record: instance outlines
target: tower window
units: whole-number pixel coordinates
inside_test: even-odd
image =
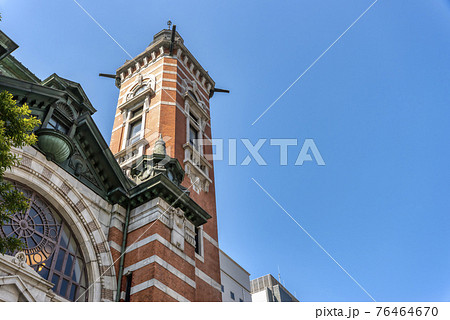
[[[198,100],[195,94],[190,90],[189,89],[188,93],[197,103],[198,101]]]
[[[190,134],[189,141],[192,146],[197,150],[198,150],[198,141],[199,131],[195,128],[191,126],[190,129]]]
[[[143,108],[142,107],[137,109],[133,111],[132,111],[131,115],[131,119],[133,119],[138,116],[142,115]]]
[[[232,300],[235,300],[235,296],[233,292],[231,290],[230,292],[230,296]]]
[[[127,144],[130,145],[140,140],[141,133],[142,127],[142,120],[143,108],[142,106],[140,107],[130,111],[129,120],[129,124]]]
[[[202,255],[201,245],[202,245],[201,233],[201,229],[198,227],[196,227],[195,230],[195,251],[198,255]]]
[[[134,96],[136,96],[145,91],[147,88],[146,86],[142,86],[136,90],[134,94]]]
[[[195,125],[199,126],[199,120],[195,115],[190,112],[189,114],[191,119],[194,123]]]
[[[128,141],[128,145],[130,145],[136,142],[140,139],[140,135],[142,126],[142,121],[143,120],[139,119],[130,124],[129,134]]]

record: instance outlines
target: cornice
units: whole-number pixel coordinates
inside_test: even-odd
[[[170,40],[163,38],[154,42],[147,47],[146,50],[131,60],[126,61],[123,65],[116,70],[116,77],[122,80],[129,76],[128,72],[128,68],[136,68],[135,69],[133,73],[140,69],[141,62],[144,60],[144,67],[161,56],[176,59],[182,64],[181,55],[184,55],[187,59],[187,63],[191,62],[194,66],[194,69],[199,71],[199,79],[204,78],[205,80],[205,87],[207,87],[207,83],[209,83],[211,89],[215,87],[215,82],[208,73],[201,65],[193,55],[182,42],[183,41],[178,40],[175,42],[174,49],[175,54],[172,56],[165,52],[165,49],[169,49],[170,45]],[[134,67],[138,64],[138,68]]]
[[[159,174],[154,177],[138,185],[129,191],[131,202],[131,207],[134,208],[157,197],[161,197],[163,199],[174,208],[179,208],[184,211],[186,218],[196,226],[206,223],[211,216],[191,198],[189,197],[188,192],[184,191],[167,178],[164,174]]]
[[[2,75],[0,75],[0,86],[12,88],[27,92],[38,94],[48,97],[56,99],[65,98],[68,94],[64,91],[48,87],[28,81],[18,79]]]

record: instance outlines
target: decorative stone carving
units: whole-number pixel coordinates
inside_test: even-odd
[[[171,208],[168,210],[170,223],[171,233],[171,243],[181,250],[184,250],[184,242],[185,240],[192,245],[195,246],[195,226],[185,217],[184,213],[181,209],[177,208],[177,209]]]
[[[152,155],[148,156],[144,156],[138,160],[131,170],[131,174],[133,178],[137,183],[141,183],[160,174],[163,174],[171,181],[181,189],[186,190],[181,184],[184,177],[184,172],[177,159],[169,157],[166,153],[166,146],[161,134],[160,134],[158,139],[155,143]]]
[[[90,169],[77,146],[75,146],[75,152],[69,160],[69,164],[68,162],[69,167],[73,169],[76,176],[85,178],[95,186],[99,188],[100,188],[99,182],[97,180],[94,176],[93,172]]]
[[[17,253],[12,260],[12,262],[21,267],[24,268],[27,266],[26,261],[26,254],[23,252],[21,251]]]
[[[201,108],[206,112],[208,111],[208,107],[206,105],[203,101],[199,101],[198,103]]]
[[[191,222],[187,221],[184,226],[185,234],[185,240],[190,244],[195,247],[196,246],[195,235],[195,226]]]
[[[70,106],[65,103],[60,101],[61,102],[57,102],[57,109],[63,114],[70,120],[73,121],[76,119],[77,115],[76,111],[73,110]]]
[[[174,209],[171,213],[172,226],[171,235],[171,242],[178,248],[184,251],[184,216],[183,212],[179,209]]]
[[[60,301],[66,301],[65,299],[56,295],[51,289],[54,285],[43,278],[25,262],[26,256],[24,252],[19,252],[14,256],[0,254],[0,302],[37,302]]]
[[[160,134],[159,137],[160,138],[156,141],[153,152],[155,154],[159,154],[166,155],[166,146],[164,141],[162,137],[162,134]]]
[[[126,99],[127,101],[130,100],[141,93],[145,91],[150,90],[153,94],[156,89],[156,77],[152,74],[148,75],[145,79],[142,74],[138,74],[137,79],[136,78],[135,83],[129,93],[127,94]]]
[[[198,195],[202,189],[200,181],[200,178],[196,175],[194,173],[188,172],[188,176],[189,176],[193,191],[194,190]]]
[[[188,79],[183,79],[181,84],[182,86],[182,94],[185,95],[190,93],[188,92],[192,92],[193,96],[196,99],[194,100],[200,101],[199,97],[198,86],[195,80],[193,81],[192,81]]]
[[[166,157],[166,148],[164,140],[162,139],[162,135],[160,134],[159,138],[156,142],[153,150],[153,154],[163,156],[162,161],[151,161],[146,163],[142,171],[135,177],[138,182],[142,182],[158,174],[166,171],[165,165],[164,157]]]

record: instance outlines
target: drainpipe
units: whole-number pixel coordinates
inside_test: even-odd
[[[125,255],[127,239],[128,231],[129,220],[131,208],[131,201],[129,201],[127,207],[125,223],[123,233],[123,239],[122,243],[120,261],[118,279],[118,284],[116,297],[115,301],[118,302],[120,301],[121,289],[121,285],[123,274],[124,255]]]

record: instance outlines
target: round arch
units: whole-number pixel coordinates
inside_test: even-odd
[[[69,179],[65,179],[57,172],[59,167],[55,164],[50,162],[44,163],[35,158],[32,159],[25,154],[20,154],[22,157],[22,164],[18,167],[14,167],[9,171],[5,173],[5,178],[26,186],[44,198],[48,203],[65,221],[76,239],[78,243],[85,262],[89,290],[88,301],[92,301],[113,300],[113,295],[116,288],[115,268],[111,267],[113,261],[106,238],[96,218],[84,200],[82,195],[68,183]]]

